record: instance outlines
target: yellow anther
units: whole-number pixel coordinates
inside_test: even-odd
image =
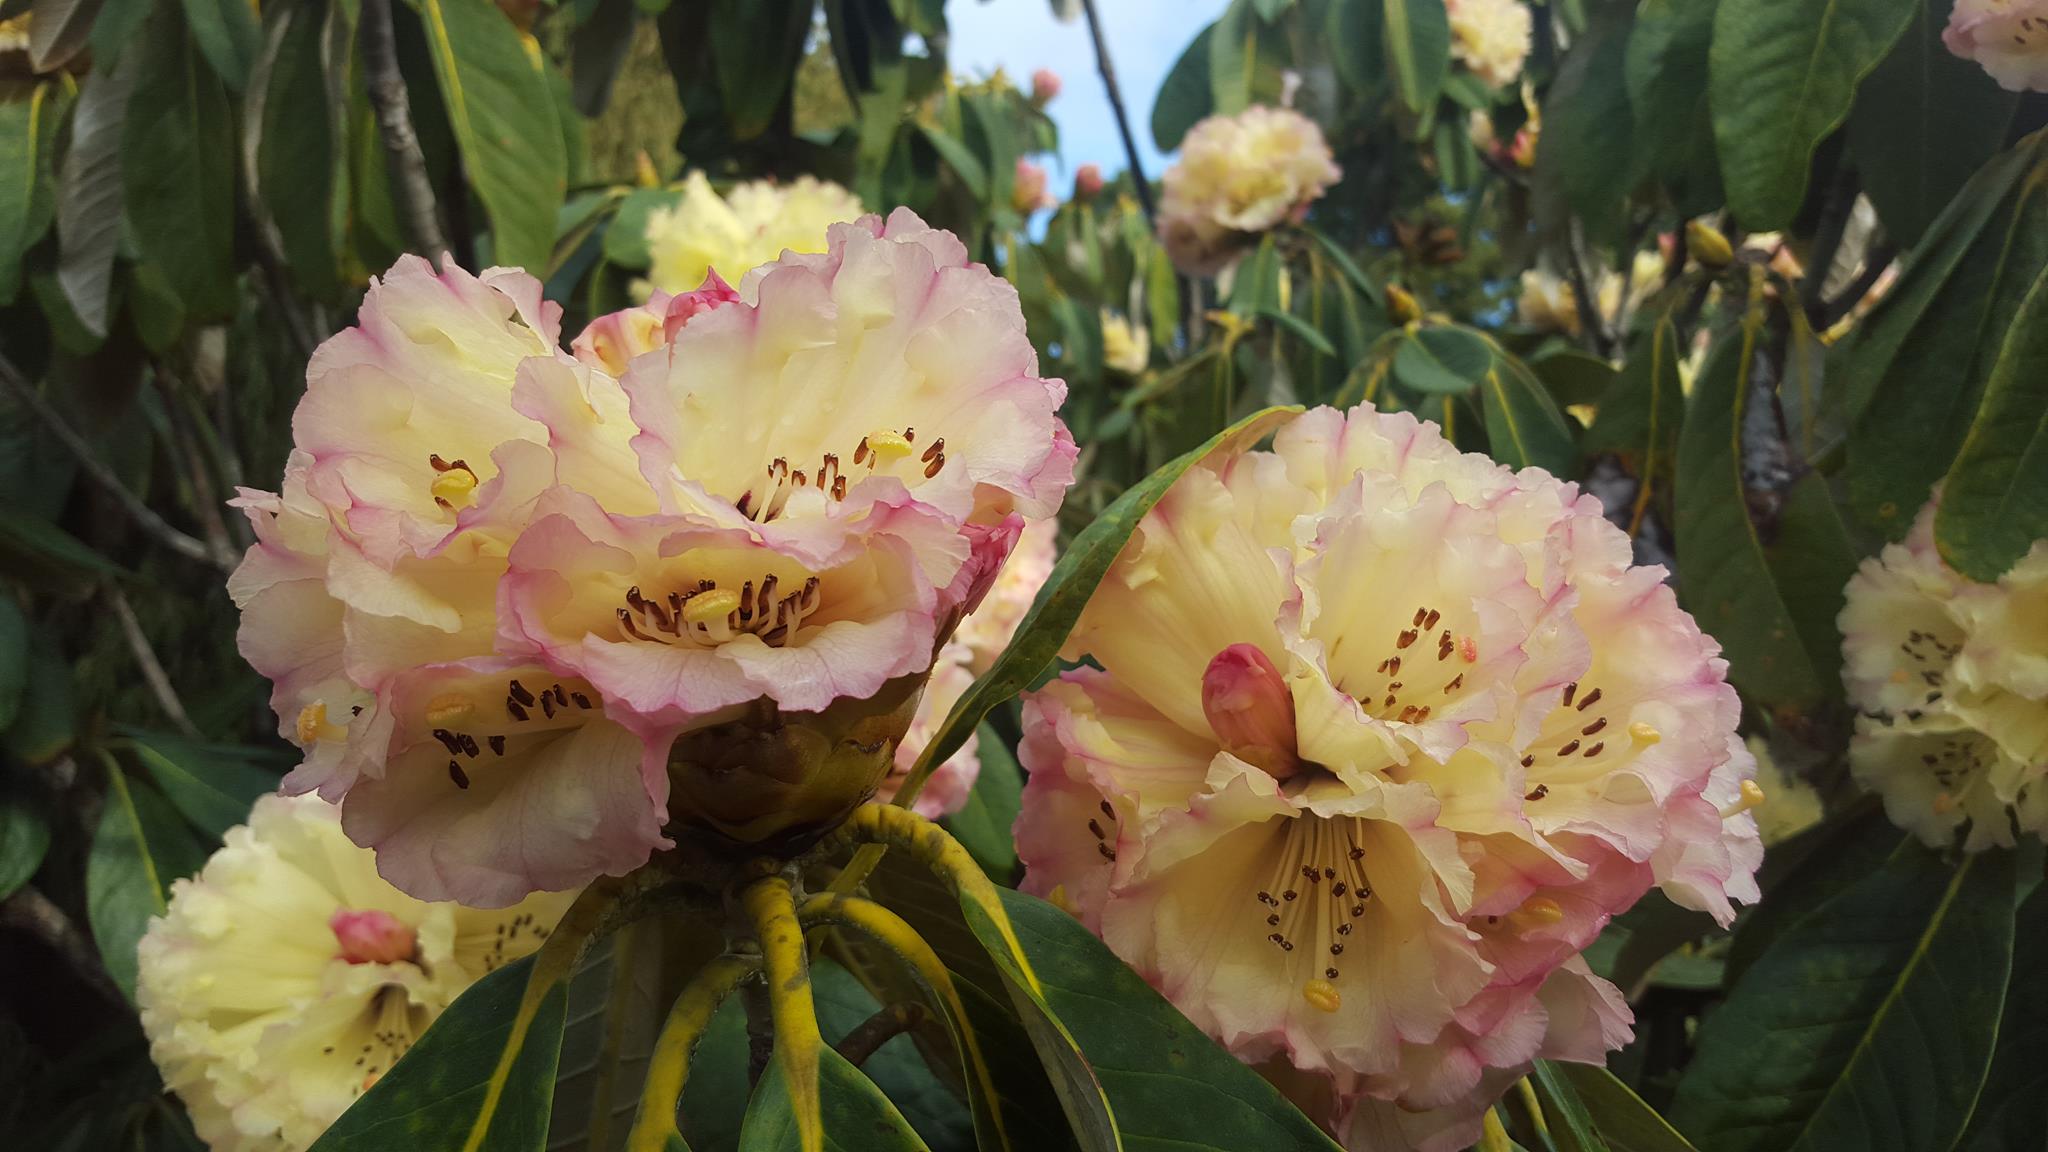
[[[885,467],[895,461],[910,456],[913,451],[912,443],[899,433],[888,430],[869,434],[866,441],[868,453],[873,459],[877,467]]]
[[[465,467],[455,467],[437,474],[430,485],[431,494],[436,500],[457,508],[466,507],[479,483],[476,476]]]
[[[1739,799],[1719,810],[1722,819],[1729,819],[1761,806],[1766,798],[1764,791],[1754,780],[1746,780],[1741,783]]]
[[[1631,739],[1636,745],[1647,746],[1656,744],[1661,741],[1661,734],[1650,722],[1638,721],[1630,724],[1628,732]]]
[[[1561,922],[1565,917],[1564,909],[1553,899],[1539,896],[1527,900],[1517,911],[1516,916],[1525,922],[1541,925],[1551,925]]]
[[[1386,315],[1391,322],[1399,327],[1421,320],[1422,310],[1418,301],[1412,294],[1399,285],[1389,284],[1384,287]]]
[[[296,730],[297,742],[302,746],[309,746],[321,739],[332,739],[345,734],[328,721],[326,704],[322,702],[315,702],[302,708],[296,719]]]
[[[741,607],[741,599],[738,593],[725,589],[712,589],[695,594],[683,605],[682,614],[685,621],[694,625],[707,625],[724,620]]]
[[[1320,978],[1315,978],[1308,981],[1303,988],[1303,996],[1311,1006],[1325,1013],[1336,1013],[1341,1006],[1342,999],[1340,990],[1330,981]]]
[[[434,697],[426,706],[425,716],[429,724],[438,727],[447,727],[467,719],[474,713],[475,705],[467,696],[451,693]]]

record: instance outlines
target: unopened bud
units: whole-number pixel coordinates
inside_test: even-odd
[[[1726,266],[1733,260],[1733,251],[1729,241],[1722,233],[1702,220],[1695,219],[1687,222],[1685,232],[1688,249],[1703,267],[1718,269]]]
[[[1422,311],[1419,303],[1413,295],[1399,285],[1390,284],[1385,287],[1385,302],[1387,318],[1396,325],[1404,326],[1421,319]]]
[[[358,910],[345,908],[335,911],[328,922],[340,949],[340,957],[351,964],[377,963],[388,964],[411,960],[417,953],[416,932],[389,912],[381,910]]]
[[[1031,99],[1034,104],[1043,107],[1058,96],[1062,87],[1062,82],[1058,74],[1049,69],[1041,68],[1034,72],[1032,78]]]
[[[1287,779],[1300,771],[1293,699],[1283,677],[1271,659],[1255,645],[1240,642],[1223,649],[1210,661],[1202,680],[1203,712],[1223,749],[1279,779]]]
[[[1077,170],[1075,175],[1074,196],[1075,200],[1090,200],[1100,193],[1104,185],[1104,179],[1099,165],[1092,163],[1082,164]]]

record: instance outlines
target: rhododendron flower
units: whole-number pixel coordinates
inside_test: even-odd
[[[1049,103],[1058,96],[1062,88],[1062,81],[1058,74],[1047,68],[1040,68],[1032,74],[1030,99],[1033,104],[1042,107]]]
[[[1906,540],[1865,561],[1849,582],[1839,624],[1844,637],[1845,682],[1858,715],[1850,749],[1852,773],[1859,783],[1882,796],[1888,817],[1932,846],[1948,846],[1966,824],[1965,851],[2015,844],[2015,831],[2042,838],[2048,830],[2048,630],[2048,543],[2038,543],[1994,584],[1973,581],[1944,564],[1935,546],[1933,525],[1939,494],[1919,514]]]
[[[1285,108],[1253,106],[1234,116],[1213,116],[1195,125],[1182,142],[1180,160],[1165,172],[1159,226],[1161,238],[1176,266],[1193,275],[1212,275],[1229,263],[1244,242],[1289,220],[1300,221],[1311,203],[1342,176],[1317,125],[1303,115]]]
[[[452,1001],[480,977],[537,949],[566,909],[575,893],[541,894],[496,912],[414,900],[379,878],[372,853],[349,842],[336,809],[315,797],[258,799],[246,825],[233,828],[199,875],[174,882],[167,913],[152,920],[140,944],[137,998],[143,1026],[166,1085],[181,1097],[198,1133],[215,1152],[295,1152],[309,1147],[346,1108],[393,1065]]]
[[[1147,328],[1134,325],[1122,315],[1104,309],[1100,319],[1103,342],[1103,359],[1107,367],[1131,376],[1141,375],[1150,364],[1150,337]]]
[[[1094,163],[1085,163],[1078,167],[1075,174],[1074,199],[1084,201],[1092,199],[1099,194],[1104,186],[1104,179],[1100,166]]]
[[[853,220],[864,213],[859,198],[841,186],[806,175],[784,185],[761,180],[736,184],[721,198],[701,171],[693,171],[686,179],[678,202],[649,213],[645,233],[651,266],[642,291],[684,292],[699,286],[713,270],[735,281],[757,266],[777,259],[785,251],[812,255],[825,251],[829,225]]]
[[[1049,177],[1044,167],[1024,157],[1019,157],[1015,164],[1011,200],[1012,207],[1019,213],[1027,216],[1040,209],[1053,207],[1056,202],[1049,189]]]
[[[1518,473],[1453,448],[1433,425],[1362,406],[1347,413],[1319,408],[1284,427],[1270,451],[1241,454],[1191,470],[1147,516],[1083,614],[1067,655],[1092,660],[1027,698],[1023,760],[1031,773],[1016,834],[1029,890],[1064,903],[1198,1024],[1247,1061],[1262,1064],[1353,1149],[1461,1149],[1477,1136],[1482,1110],[1538,1056],[1596,1061],[1630,1034],[1626,1004],[1577,957],[1610,919],[1652,887],[1727,924],[1734,900],[1755,899],[1754,763],[1734,731],[1739,709],[1716,646],[1677,605],[1659,569],[1630,567],[1630,541],[1602,518],[1599,501],[1534,469]]]
[[[1533,16],[1523,0],[1445,0],[1452,36],[1452,57],[1487,85],[1498,88],[1511,84],[1519,77],[1532,45]]]
[[[910,727],[895,752],[894,770],[878,791],[878,800],[891,799],[956,703],[979,676],[987,672],[1008,645],[1056,563],[1057,523],[1047,518],[1025,528],[1001,573],[977,608],[965,618],[933,662],[933,671]],[[963,745],[932,771],[911,807],[931,819],[950,814],[963,808],[980,773],[977,734],[970,734]]]
[[[2048,0],[1956,0],[1943,35],[1944,44],[1957,56],[1975,60],[2003,88],[2015,91],[2048,91]]]
[[[1526,269],[1521,275],[1521,292],[1517,302],[1517,318],[1520,323],[1540,330],[1560,332],[1576,338],[1584,328],[1573,287],[1559,276],[1540,269]],[[1593,286],[1595,306],[1609,324],[1619,323],[1641,306],[1663,281],[1664,260],[1656,250],[1643,250],[1634,255],[1627,278],[1610,268],[1601,268]]]

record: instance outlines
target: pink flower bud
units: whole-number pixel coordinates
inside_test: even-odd
[[[1013,208],[1019,213],[1026,216],[1039,209],[1053,206],[1053,200],[1048,190],[1048,176],[1044,167],[1020,156],[1016,162],[1011,200]]]
[[[1032,79],[1031,99],[1034,104],[1041,106],[1046,105],[1058,96],[1062,87],[1062,82],[1058,74],[1049,69],[1041,68],[1034,72]]]
[[[1254,644],[1236,643],[1222,650],[1211,660],[1202,678],[1203,711],[1224,750],[1280,779],[1286,779],[1299,771],[1293,699],[1281,674],[1270,658]]]
[[[1078,200],[1089,200],[1100,193],[1104,185],[1104,179],[1099,165],[1092,163],[1080,165],[1076,172],[1074,191],[1074,198]]]
[[[677,333],[690,318],[739,300],[739,294],[714,270],[710,270],[702,284],[695,290],[674,296],[668,303],[664,321],[664,332],[667,339],[672,341]]]
[[[329,925],[340,948],[340,957],[351,964],[376,963],[395,963],[413,959],[418,948],[415,931],[387,911],[341,908],[330,917]]]

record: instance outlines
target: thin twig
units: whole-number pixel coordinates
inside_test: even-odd
[[[1591,338],[1594,352],[1603,357],[1611,355],[1611,345],[1604,320],[1597,306],[1597,300],[1586,274],[1579,244],[1580,233],[1577,219],[1570,222],[1564,246],[1566,256],[1568,277],[1581,321],[1581,330]]]
[[[1149,224],[1156,226],[1156,212],[1151,190],[1141,162],[1094,0],[1082,0],[1082,6],[1090,30],[1098,66],[1126,154],[1128,167],[1140,204]]]
[[[436,215],[435,197],[422,150],[411,121],[405,81],[398,64],[389,0],[362,0],[360,16],[359,43],[363,61],[367,93],[374,109],[387,161],[392,194],[413,246],[436,263],[449,248]]]
[[[1896,255],[1896,249],[1889,243],[1874,244],[1866,253],[1857,278],[1832,300],[1824,303],[1815,324],[1815,331],[1824,333],[1852,312],[1892,264]]]
[[[0,378],[72,454],[85,474],[112,496],[139,528],[165,546],[189,558],[213,564],[225,571],[233,571],[237,558],[231,553],[216,552],[203,541],[179,530],[164,520],[126,487],[112,469],[97,458],[88,442],[65,422],[63,418],[34,388],[10,361],[0,355]]]
[[[886,1005],[853,1029],[835,1045],[835,1051],[849,1063],[857,1067],[861,1065],[886,1043],[897,1036],[911,1031],[924,1022],[927,1012],[923,1005],[913,1001]]]
[[[106,594],[115,611],[127,641],[145,680],[164,712],[181,733],[195,739],[203,735],[189,717],[125,595],[119,588],[109,586]]]
[[[0,902],[0,928],[17,929],[44,942],[82,979],[111,1003],[126,1008],[127,1000],[107,971],[94,945],[62,909],[32,885],[24,885]]]

